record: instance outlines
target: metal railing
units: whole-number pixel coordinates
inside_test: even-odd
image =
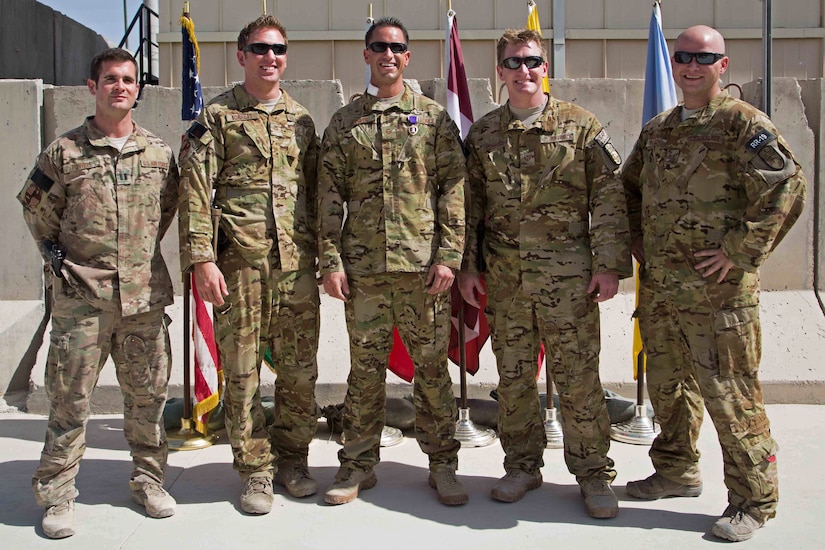
[[[153,19],[159,24],[159,14],[142,3],[117,47],[122,48],[126,44],[136,25],[139,33],[139,41],[137,49],[132,52],[137,61],[138,67],[140,91],[139,98],[142,93],[145,84],[154,85],[159,85],[159,68],[154,65],[159,56],[159,47],[157,42],[153,40],[151,29]]]

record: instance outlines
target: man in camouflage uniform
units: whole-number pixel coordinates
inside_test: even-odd
[[[23,204],[25,220],[49,268],[47,275],[52,299],[52,327],[45,379],[50,411],[44,448],[32,482],[37,503],[46,508],[41,527],[48,538],[63,538],[75,534],[74,518],[75,480],[85,448],[85,430],[90,411],[90,397],[106,359],[112,355],[124,400],[124,433],[131,449],[134,466],[130,481],[132,496],[153,518],[168,517],[175,513],[175,501],[162,487],[168,450],[162,416],[171,366],[171,353],[164,307],[173,301],[173,287],[160,250],[160,241],[173,219],[178,195],[178,171],[170,148],[150,132],[134,124],[130,115],[138,94],[137,67],[134,58],[123,49],[106,49],[93,59],[88,87],[95,100],[95,115],[51,143],[40,155],[18,199]]]
[[[450,306],[449,293],[455,270],[459,268],[464,244],[464,158],[457,129],[442,106],[414,92],[403,82],[402,74],[409,61],[408,34],[402,23],[393,17],[379,20],[366,34],[364,58],[371,70],[371,82],[364,95],[335,113],[324,135],[319,176],[319,257],[326,293],[344,301],[350,342],[351,364],[344,414],[344,447],[339,453],[340,466],[335,482],[325,494],[326,503],[341,504],[355,500],[359,489],[370,489],[377,482],[373,469],[379,461],[380,436],[385,420],[385,373],[394,329],[396,325],[415,363],[414,400],[416,411],[415,433],[422,450],[429,455],[430,474],[428,483],[437,490],[439,501],[450,506],[464,504],[469,498],[455,476],[459,443],[454,439],[456,406],[447,365]]]
[[[690,27],[677,38],[672,64],[675,81],[682,91],[685,103],[654,118],[646,125],[623,171],[633,238],[632,252],[642,265],[638,316],[647,359],[648,390],[661,431],[649,451],[656,473],[644,480],[627,483],[628,495],[648,500],[671,496],[698,496],[702,489],[696,444],[705,406],[714,422],[722,450],[729,505],[711,530],[716,536],[733,541],[746,540],[775,513],[778,499],[776,445],[771,435],[758,377],[761,341],[758,307],[759,280],[758,269],[800,215],[804,202],[805,180],[786,143],[766,115],[721,90],[719,80],[728,65],[723,37],[711,27]]]
[[[609,418],[599,375],[600,325],[598,304],[615,296],[619,279],[632,274],[625,200],[617,170],[621,161],[606,132],[590,112],[542,92],[542,79],[547,73],[546,52],[540,35],[534,31],[509,29],[499,40],[497,74],[507,87],[509,102],[476,121],[467,137],[470,198],[467,245],[459,286],[465,300],[478,308],[478,293],[485,293],[478,271],[479,253],[486,263],[487,309],[499,374],[499,433],[505,454],[505,476],[492,488],[492,499],[513,503],[542,484],[541,468],[546,440],[536,382],[538,352],[543,341],[547,354],[547,367],[559,391],[566,464],[578,481],[589,516],[610,519],[618,514],[618,503],[610,485],[616,474],[609,456]],[[483,229],[484,243],[478,243],[477,228]]]
[[[280,88],[280,80],[287,64],[287,35],[283,26],[274,16],[263,16],[248,24],[239,34],[237,57],[246,79],[210,102],[188,131],[181,156],[180,240],[182,269],[194,269],[195,280],[202,297],[215,305],[215,330],[226,382],[224,397],[226,426],[233,452],[233,464],[245,483],[240,502],[245,513],[266,514],[272,509],[272,478],[296,498],[315,494],[318,485],[310,476],[307,463],[308,448],[317,427],[314,396],[319,320],[319,297],[315,275],[316,253],[315,225],[318,143],[313,122],[307,110]],[[272,427],[266,425],[260,394],[260,366],[268,347],[278,373],[275,388],[275,419]],[[221,209],[217,258],[212,249],[213,228],[210,216],[214,193],[214,205]]]

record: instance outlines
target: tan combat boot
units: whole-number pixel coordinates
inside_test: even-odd
[[[439,502],[445,505],[452,506],[462,505],[468,502],[468,494],[456,477],[454,469],[446,469],[444,470],[430,471],[428,479],[428,484],[437,491]]]
[[[615,518],[618,514],[618,500],[608,481],[601,479],[586,479],[580,482],[580,491],[584,499],[586,511],[590,517],[600,519]]]
[[[55,539],[59,539],[69,537],[75,534],[74,511],[74,500],[72,499],[59,504],[47,507],[42,518],[42,528],[44,533],[48,538]]]
[[[511,470],[493,486],[491,493],[491,497],[496,500],[509,503],[518,501],[523,498],[527,491],[539,488],[542,484],[543,480],[541,472],[529,473],[522,470]]]
[[[150,517],[157,518],[165,518],[174,515],[176,508],[176,502],[173,497],[158,484],[152,483],[130,483],[132,497],[135,502],[145,507],[147,513]]]
[[[679,483],[665,478],[656,473],[645,479],[637,481],[628,482],[626,486],[626,491],[628,495],[634,498],[642,500],[655,500],[667,497],[697,497],[701,495],[702,491],[702,486],[701,482],[695,485],[688,485]]]
[[[286,488],[288,493],[293,497],[298,498],[314,495],[318,489],[318,483],[310,475],[306,463],[296,462],[279,464],[278,469],[274,476],[273,481],[277,484]]]
[[[735,542],[743,541],[752,538],[756,531],[764,525],[764,522],[752,516],[742,509],[729,505],[721,517],[715,523],[712,528],[712,534],[723,539]]]
[[[268,514],[271,510],[273,499],[273,494],[271,476],[267,473],[254,473],[247,476],[245,483],[244,490],[240,498],[240,505],[242,510],[248,514],[259,515]]]
[[[369,490],[377,484],[377,478],[372,470],[366,471],[340,467],[336,476],[335,481],[327,490],[325,494],[325,503],[336,505],[343,504],[351,502],[356,499],[360,490]]]

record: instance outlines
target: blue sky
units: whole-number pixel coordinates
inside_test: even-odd
[[[46,5],[57,11],[94,30],[115,45],[119,42],[125,32],[124,23],[124,0],[36,0],[42,4]],[[127,25],[131,22],[143,0],[126,0],[127,20]],[[130,47],[135,47],[137,40],[137,33],[131,39],[136,43]]]

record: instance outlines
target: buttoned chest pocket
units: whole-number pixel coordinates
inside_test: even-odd
[[[546,191],[547,189],[560,187],[567,190],[581,191],[585,188],[586,175],[583,155],[571,141],[545,144],[540,148],[540,159],[537,169],[541,175],[537,178],[539,187]]]
[[[356,125],[349,131],[353,145],[351,149],[355,161],[370,159],[374,161],[380,160],[380,155],[378,149],[378,127],[375,121],[361,123]]]
[[[109,234],[117,230],[116,218],[117,206],[114,195],[114,183],[111,170],[102,159],[67,161],[63,167],[64,179],[66,187],[66,206],[63,216],[64,229],[77,230],[87,230],[91,234]]]

